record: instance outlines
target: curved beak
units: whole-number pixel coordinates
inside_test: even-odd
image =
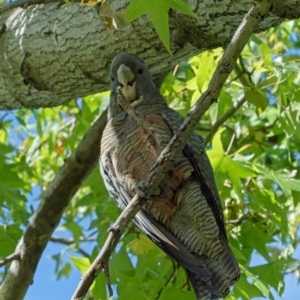
[[[130,68],[129,68],[123,64],[121,64],[117,72],[117,76],[119,83],[121,83],[126,89],[128,86],[128,85],[132,86],[134,79],[134,75]]]
[[[121,64],[118,69],[117,72],[117,78],[122,88],[122,91],[125,98],[129,101],[137,100],[137,94],[135,77],[131,69],[126,66],[123,64]]]

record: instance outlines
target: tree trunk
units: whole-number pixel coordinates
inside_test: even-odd
[[[17,8],[3,12],[4,6],[0,7],[0,109],[32,108],[56,106],[64,103],[73,98],[109,89],[108,71],[110,63],[115,54],[123,51],[136,53],[145,60],[154,76],[161,74],[168,70],[183,59],[205,50],[225,45],[252,4],[249,0],[234,1],[224,0],[215,1],[209,0],[196,1],[192,0],[186,0],[188,4],[197,15],[198,19],[170,10],[170,30],[172,57],[166,50],[159,39],[147,15],[145,15],[134,21],[128,30],[115,32],[116,40],[111,36],[105,26],[103,17],[99,17],[96,6],[91,7],[81,6],[77,3],[70,3],[69,7],[60,3],[54,3],[28,6],[27,8]],[[300,17],[300,1],[294,0],[285,1],[273,0],[272,13],[259,25],[258,32],[278,24],[286,18],[293,19]],[[118,11],[124,12],[130,0],[111,1],[111,6]]]

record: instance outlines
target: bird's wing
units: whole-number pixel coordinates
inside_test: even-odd
[[[190,251],[173,235],[163,226],[142,209],[142,210],[138,212],[134,219],[134,223],[156,244],[170,256],[176,260],[180,264],[192,272],[202,276],[204,279],[211,276],[211,272],[202,265]],[[118,180],[110,157],[106,155],[102,155],[100,158],[100,168],[106,187],[110,194],[117,202],[119,207],[123,209],[127,206],[131,199],[131,198]]]
[[[208,204],[210,207],[213,213],[220,230],[221,235],[227,242],[227,237],[224,222],[223,212],[220,199],[217,190],[215,183],[214,174],[208,157],[205,151],[202,138],[193,132],[192,134],[183,150],[183,155],[187,157],[193,167],[195,171],[195,176],[199,182],[203,194],[204,194]],[[175,111],[169,108],[166,114],[165,112],[162,116],[169,127],[173,135],[177,132],[179,128],[183,121],[183,118]]]

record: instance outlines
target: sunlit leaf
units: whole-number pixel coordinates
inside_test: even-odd
[[[189,7],[183,0],[168,0],[164,1],[156,0],[132,0],[127,8],[126,13],[126,17],[129,22],[134,20],[143,14],[148,13],[153,25],[166,49],[170,52],[169,30],[168,17],[168,12],[169,8],[173,8],[183,13],[188,14],[192,16],[197,17],[197,16]]]
[[[131,242],[128,246],[135,254],[144,255],[142,254],[147,254],[149,250],[154,248],[156,247],[147,237],[143,236],[142,236],[137,239]]]
[[[80,274],[85,274],[88,269],[89,268],[91,264],[88,258],[83,257],[79,257],[69,256],[70,260],[75,267],[82,273]]]

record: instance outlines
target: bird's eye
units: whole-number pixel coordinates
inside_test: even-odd
[[[113,77],[111,77],[111,81],[115,81],[115,78]]]
[[[139,74],[143,74],[144,73],[144,69],[142,68],[141,67],[138,71]]]

